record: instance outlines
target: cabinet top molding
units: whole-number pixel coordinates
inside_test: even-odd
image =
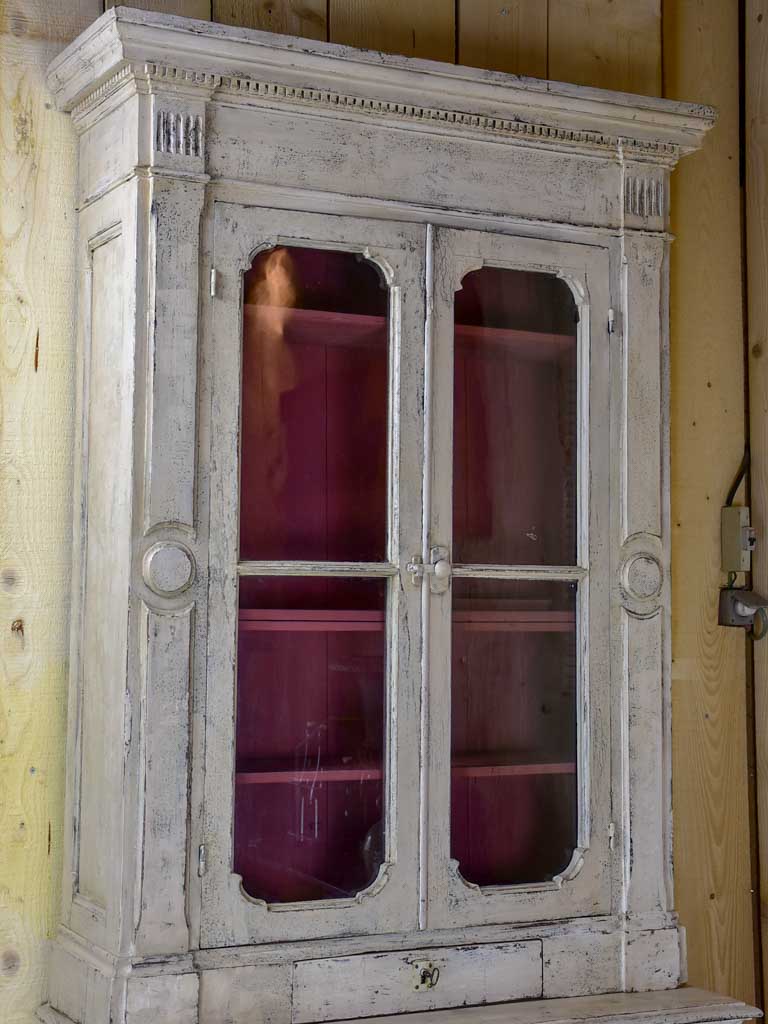
[[[682,154],[695,150],[715,119],[715,110],[706,106],[578,86],[429,61],[116,6],[99,18],[54,60],[48,71],[47,84],[61,110],[86,109],[131,77],[149,84],[150,91],[165,89],[200,92],[218,101],[236,94],[241,102],[311,105],[335,110],[344,116],[407,120],[418,130],[478,134],[504,139],[603,149],[630,148],[671,164]]]

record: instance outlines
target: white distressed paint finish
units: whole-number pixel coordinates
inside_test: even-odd
[[[186,607],[174,612],[158,612],[142,606],[140,624],[145,691],[142,697],[143,719],[141,725],[143,740],[144,838],[142,868],[142,901],[136,935],[136,948],[146,955],[186,950],[190,944],[186,916],[186,881],[184,868],[187,842],[187,800],[179,800],[178,788],[171,784],[176,777],[187,778],[187,761],[190,677],[192,650],[193,607]],[[162,730],[152,726],[162,722]]]
[[[258,1024],[285,1024],[291,1001],[293,966],[288,964],[253,966],[239,970],[227,969],[213,969],[202,972],[200,979],[200,1019],[208,1024],[253,1024],[255,1017],[254,1007],[258,1007]]]
[[[604,934],[570,935],[565,941],[560,936],[552,939],[545,938],[542,943],[543,961],[543,996],[547,998],[558,998],[570,996],[575,990],[587,994],[607,992],[621,988],[621,959],[622,947],[621,936],[613,932]]]
[[[111,747],[119,735],[119,720],[105,729],[104,701],[112,704],[112,716],[121,709],[120,667],[127,641],[131,448],[132,444],[130,395],[133,385],[133,370],[124,353],[124,288],[123,271],[126,243],[118,224],[89,240],[90,341],[86,370],[88,391],[99,396],[98,403],[89,402],[85,440],[89,464],[89,481],[84,494],[84,514],[88,527],[83,569],[81,704],[80,812],[77,840],[77,894],[104,912],[113,898],[103,840],[104,824],[111,814],[109,788],[100,784]],[[104,620],[105,607],[114,611],[116,632]],[[113,681],[105,694],[104,681]]]
[[[518,1024],[574,1024],[585,1021],[595,1021],[604,1024],[663,1024],[689,1024],[730,1020],[737,1021],[749,1016],[752,1010],[749,1006],[696,988],[690,988],[663,994],[651,992],[640,994],[617,994],[549,1000],[535,1000],[507,1005],[488,1006],[483,1008],[434,1011],[427,1017],[415,1014],[408,1019],[415,1024]],[[374,1019],[381,1024],[393,1024],[394,1017],[384,1016],[376,1018],[368,1018],[366,1024]]]
[[[79,130],[81,443],[78,449],[71,696],[63,927],[54,946],[50,1000],[41,1019],[80,1024],[233,1024],[307,1022],[431,1008],[446,1021],[625,1020],[685,1024],[744,1019],[757,1011],[704,994],[674,990],[684,975],[684,949],[673,908],[670,869],[666,274],[669,173],[679,156],[696,148],[714,115],[706,108],[530,80],[118,8],[97,21],[51,65],[50,87]],[[449,596],[411,579],[408,562],[451,540],[452,300],[461,273],[485,263],[563,274],[580,305],[580,522],[577,566],[458,566],[456,577],[579,582],[581,849],[554,883],[497,890],[466,886],[449,860]],[[336,575],[387,580],[390,596],[386,863],[374,885],[354,899],[273,906],[245,897],[231,868],[236,602],[239,576]],[[255,251],[279,242],[352,249],[381,265],[392,293],[390,543],[382,563],[237,563],[237,456],[241,275]],[[440,961],[439,984],[415,988],[414,972]],[[659,995],[591,995],[602,991],[656,989]],[[526,1002],[479,1008],[496,999]]]
[[[195,495],[198,288],[198,251],[204,187],[200,182],[153,176],[151,197],[150,256],[154,271],[150,278],[150,351],[147,365],[151,395],[148,405],[148,437],[147,442],[144,523],[145,532],[160,527],[174,527],[193,534],[195,525],[194,499]]]
[[[130,509],[134,458],[133,407],[136,374],[132,359],[136,294],[133,266],[127,256],[136,245],[135,187],[129,183],[114,192],[110,202],[97,204],[80,217],[78,253],[77,427],[75,433],[72,596],[70,631],[70,680],[62,910],[63,923],[103,948],[118,948],[123,938],[123,872],[125,741],[131,718],[130,701],[125,697],[131,682],[124,670],[130,625]]]
[[[659,929],[634,932],[630,932],[626,946],[626,968],[625,986],[627,991],[646,991],[670,989],[682,976],[681,959],[684,950],[674,929]]]
[[[199,982],[196,973],[188,973],[172,976],[164,976],[145,978],[129,978],[127,984],[127,993],[125,1003],[125,1024],[157,1024],[159,1010],[162,1015],[163,1024],[198,1024],[198,994]]]
[[[542,992],[541,942],[532,942],[442,948],[404,953],[382,953],[338,959],[321,959],[297,963],[294,974],[292,1013],[293,1024],[354,1018],[359,1016],[360,991],[368,991],[367,1012],[374,1014],[431,1010],[436,1008],[538,998]],[[438,980],[433,988],[422,981],[424,972]]]
[[[177,543],[159,543],[150,548],[143,561],[143,578],[148,587],[159,596],[173,596],[186,588],[194,576],[194,560],[188,549]]]
[[[662,290],[665,285],[662,272],[667,243],[663,236],[631,235],[626,237],[623,248],[624,321],[623,334],[625,364],[624,453],[622,486],[623,516],[623,542],[634,535],[644,533],[656,537],[661,535],[663,434],[665,423],[662,395]]]

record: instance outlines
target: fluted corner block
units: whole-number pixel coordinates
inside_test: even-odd
[[[659,231],[665,230],[668,224],[669,188],[669,168],[662,163],[650,162],[626,162],[623,171],[623,207],[624,223],[625,227]]]

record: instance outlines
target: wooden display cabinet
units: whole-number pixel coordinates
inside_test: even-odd
[[[632,1019],[650,1024],[745,1020],[755,1009],[684,987],[684,945],[672,898],[669,730],[669,560],[666,325],[669,173],[680,156],[696,148],[714,116],[708,108],[526,79],[117,8],[98,20],[50,66],[49,87],[79,131],[79,423],[63,921],[52,951],[50,999],[39,1015],[50,1024],[293,1024],[439,1010],[441,1020]]]

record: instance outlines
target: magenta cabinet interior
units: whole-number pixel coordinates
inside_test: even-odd
[[[388,580],[272,574],[241,576],[238,644],[234,864],[247,894],[274,903],[351,897],[372,884],[385,857],[388,675],[387,650]],[[376,267],[354,254],[293,246],[259,253],[244,280],[240,486],[240,556],[242,561],[375,562],[387,553],[389,413],[388,292]],[[577,842],[577,583],[473,579],[469,576],[452,581],[451,851],[465,880],[484,886],[545,881],[567,866]],[[487,266],[466,276],[456,300],[454,359],[453,560],[457,565],[564,566],[576,564],[576,311],[567,285],[552,276]]]

